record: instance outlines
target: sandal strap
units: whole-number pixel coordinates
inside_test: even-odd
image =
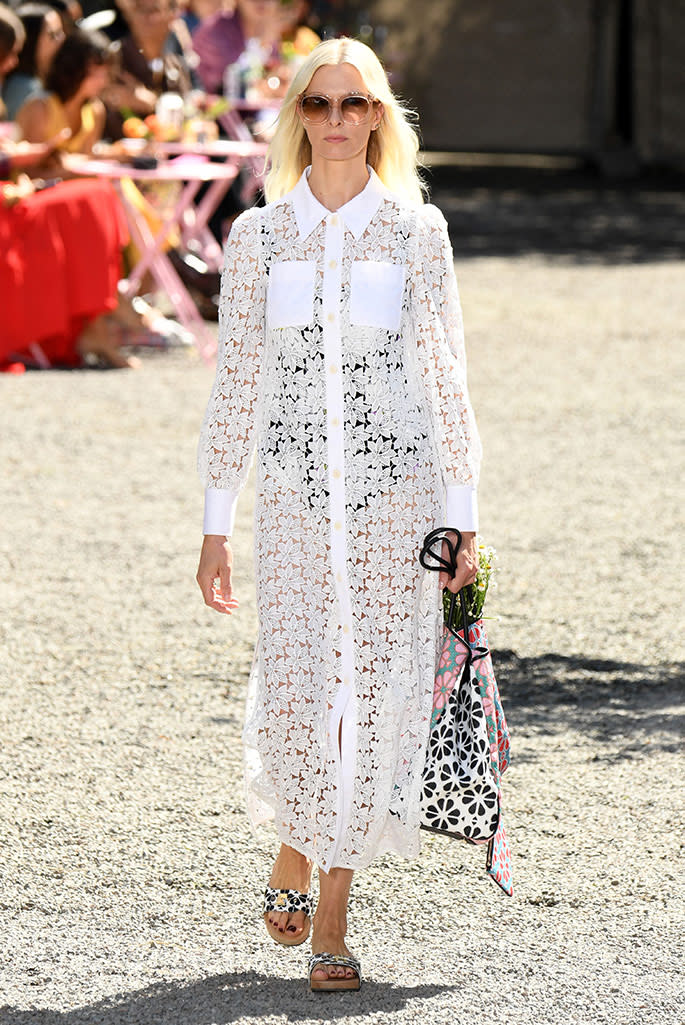
[[[308,917],[312,918],[312,896],[309,892],[304,894],[296,890],[290,889],[277,889],[267,886],[264,899],[264,913],[275,911],[291,914],[301,911]]]
[[[356,973],[361,984],[361,968],[360,961],[353,956],[333,955],[329,953],[322,953],[310,956],[308,970],[310,983],[314,969],[326,966],[351,968]]]

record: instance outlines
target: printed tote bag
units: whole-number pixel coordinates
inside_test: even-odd
[[[508,896],[512,893],[511,860],[502,813],[501,778],[510,761],[509,736],[493,668],[483,618],[469,621],[467,606],[467,587],[457,594],[450,593],[445,615],[440,655],[436,671],[432,714],[421,796],[421,825],[424,829],[458,838],[470,843],[487,845],[486,870]],[[444,570],[454,577],[461,536],[460,531],[447,528],[430,532],[425,539],[419,558],[425,568],[437,571]],[[442,556],[443,540],[449,553],[447,561]],[[456,546],[448,534],[457,535]]]

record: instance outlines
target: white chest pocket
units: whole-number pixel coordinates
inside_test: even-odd
[[[267,323],[272,328],[282,328],[292,326],[306,326],[313,321],[314,286],[316,263],[308,261],[282,261],[271,264],[267,293]]]
[[[379,327],[396,332],[400,328],[405,277],[405,266],[387,262],[371,261],[358,261],[352,263],[350,285],[350,324]]]

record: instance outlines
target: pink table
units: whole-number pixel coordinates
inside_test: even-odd
[[[215,157],[233,160],[248,168],[251,173],[241,192],[241,198],[246,205],[250,204],[263,181],[265,168],[265,160],[268,147],[266,143],[255,141],[247,127],[239,116],[233,115],[242,126],[242,139],[221,139],[204,144],[174,142],[153,144],[153,152],[159,152],[166,155],[171,155],[192,153],[209,157]],[[234,126],[232,131],[239,130]]]
[[[259,158],[263,159],[266,155],[268,147],[266,143],[249,140],[218,139],[207,143],[183,142],[155,142],[150,144],[152,154],[158,153],[167,156],[185,155],[189,154],[228,159],[245,164]]]
[[[163,162],[153,169],[139,169],[119,161],[103,159],[90,159],[74,155],[64,158],[65,165],[74,173],[85,176],[106,177],[117,185],[124,178],[140,181],[184,183],[177,201],[164,219],[159,230],[155,235],[140,212],[128,202],[122,188],[118,189],[133,240],[142,255],[124,285],[124,294],[132,298],[136,294],[145,273],[149,270],[160,288],[167,293],[180,321],[194,336],[198,350],[206,361],[210,362],[216,351],[216,340],[199,314],[194,302],[164,251],[165,243],[170,231],[178,230],[188,239],[189,233],[203,244],[203,254],[215,268],[220,268],[222,260],[221,249],[207,227],[207,221],[238,174],[238,164],[210,162],[206,157],[187,155]],[[193,201],[201,185],[206,182],[211,183],[198,206],[193,208]]]
[[[151,140],[121,140],[130,151],[129,156],[144,155],[170,157],[190,155],[223,159],[248,167],[252,174],[252,178],[243,190],[243,198],[248,204],[263,181],[266,154],[269,146],[263,142],[258,142],[249,138],[241,141],[230,139],[219,139],[204,143],[182,141],[166,142]],[[216,262],[213,245],[214,241],[212,234],[207,232],[201,241],[202,257],[212,267],[218,269],[221,265],[221,261]],[[185,245],[195,236],[184,222],[182,237]]]

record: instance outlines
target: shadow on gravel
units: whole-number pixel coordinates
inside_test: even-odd
[[[645,665],[592,658],[568,657],[552,653],[522,659],[510,650],[493,653],[493,661],[505,708],[514,736],[517,731],[553,734],[571,729],[602,744],[606,753],[596,757],[615,760],[647,755],[651,751],[679,752],[685,727],[685,663],[667,663],[663,665]],[[517,759],[527,760],[523,752]]]
[[[380,1011],[389,1014],[404,1009],[410,1001],[427,999],[458,987],[431,985],[407,987],[365,980],[360,993],[312,994],[307,988],[304,978],[295,980],[270,977],[252,971],[214,976],[188,984],[161,984],[69,1011],[16,1009],[8,1006],[0,1008],[1,1025],[225,1025],[240,1021],[253,1023],[272,1016],[284,1017],[291,1022],[321,1020],[322,1015],[329,1021]]]
[[[685,255],[685,176],[672,172],[653,172],[627,182],[607,182],[587,168],[560,169],[484,167],[434,167],[430,176],[432,200],[440,207],[449,223],[455,257],[531,255],[535,254],[582,263],[614,264],[682,259]]]

